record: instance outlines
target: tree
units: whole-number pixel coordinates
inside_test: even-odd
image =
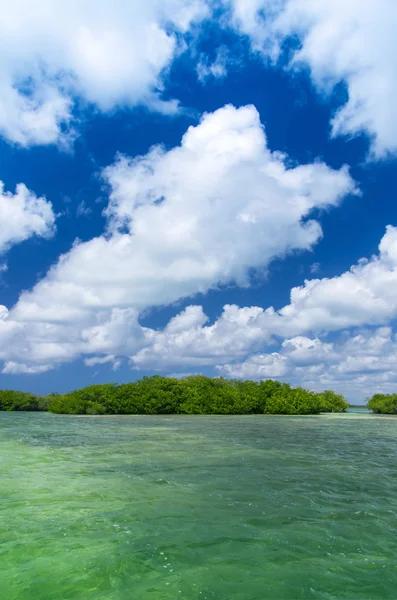
[[[0,410],[5,411],[41,411],[48,410],[48,402],[46,398],[35,395],[34,394],[20,391],[8,390],[0,390]]]
[[[375,394],[368,402],[367,406],[371,410],[376,413],[381,414],[397,414],[397,394],[391,394],[387,395],[383,394]]]
[[[249,414],[317,414],[322,410],[343,411],[347,405],[341,396],[330,391],[319,394],[299,388],[293,388],[288,384],[270,380],[258,382],[250,381],[229,380],[222,378],[211,378],[199,375],[188,377],[181,380],[159,376],[145,377],[138,381],[118,386],[114,384],[94,385],[52,398],[50,402],[49,410],[56,413],[75,414]]]
[[[341,394],[337,394],[331,390],[326,390],[320,394],[321,412],[344,412],[348,408],[348,404],[344,398]]]

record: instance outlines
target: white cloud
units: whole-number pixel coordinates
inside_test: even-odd
[[[310,265],[310,273],[313,274],[317,273],[321,270],[321,266],[320,263],[316,262],[315,262]]]
[[[100,6],[93,0],[50,0],[5,2],[0,0],[0,133],[9,140],[23,146],[55,143],[68,145],[75,135],[73,114],[76,105],[91,104],[102,112],[142,104],[153,110],[172,113],[179,109],[177,100],[163,100],[161,94],[165,85],[167,71],[173,60],[186,46],[183,37],[208,16],[216,3],[210,0],[148,0],[143,3],[136,0],[102,0]],[[378,158],[397,149],[397,111],[393,100],[397,92],[397,41],[394,33],[397,11],[395,0],[348,0],[272,0],[222,0],[232,11],[231,24],[241,33],[250,37],[253,49],[277,62],[284,40],[297,35],[301,44],[292,57],[289,68],[309,67],[315,87],[328,94],[338,82],[345,81],[350,97],[332,119],[332,133],[352,135],[365,131],[373,138],[373,151]],[[222,45],[213,61],[202,55],[197,66],[199,79],[204,82],[208,77],[221,78],[227,74],[227,65],[236,60]]]
[[[89,207],[84,200],[81,200],[76,209],[76,217],[89,217],[92,213],[92,208]]]
[[[328,343],[316,338],[310,338],[303,336],[296,337],[284,340],[281,345],[280,350],[276,352],[253,354],[243,361],[217,366],[218,371],[231,377],[260,379],[273,378],[296,378],[296,372],[303,367],[305,371],[315,367],[316,373],[326,365],[338,362],[341,358],[333,343]]]
[[[364,131],[373,138],[372,149],[377,158],[397,150],[397,110],[395,100],[397,93],[397,37],[394,32],[397,19],[397,3],[393,0],[348,0],[276,0],[224,0],[233,10],[233,25],[242,33],[250,36],[253,48],[276,62],[279,57],[283,42],[291,36],[298,36],[301,45],[293,54],[289,68],[309,67],[314,85],[322,92],[330,93],[335,84],[345,81],[348,92],[348,100],[336,113],[332,121],[332,135],[355,135]]]
[[[397,228],[388,226],[379,246],[379,254],[368,259],[362,259],[348,271],[337,277],[307,280],[304,285],[291,289],[291,303],[276,312],[272,307],[263,312],[263,325],[270,329],[273,334],[285,336],[308,332],[330,331],[359,326],[385,324],[397,316]]]
[[[211,76],[215,79],[222,79],[226,77],[228,72],[228,66],[236,61],[231,58],[229,50],[224,45],[218,48],[214,61],[211,62],[208,55],[202,54],[197,65],[196,71],[197,70],[198,79],[201,83],[205,83]]]
[[[44,373],[53,368],[52,364],[29,365],[22,363],[18,363],[11,361],[7,361],[2,370],[2,374],[10,374],[14,375],[19,374],[40,374]]]
[[[104,364],[111,363],[112,367],[113,370],[117,370],[120,367],[121,363],[114,355],[106,355],[104,356],[95,356],[84,360],[85,365],[90,367],[98,365],[102,365]]]
[[[217,372],[223,376],[243,378],[277,378],[317,390],[332,388],[347,395],[350,401],[360,401],[378,391],[391,392],[397,388],[397,338],[390,326],[373,327],[378,324],[390,322],[397,314],[397,229],[389,227],[379,246],[379,254],[366,261],[362,260],[349,271],[337,277],[313,280],[292,291],[292,303],[280,310],[226,305],[220,317],[210,324],[201,306],[191,305],[172,318],[163,330],[156,330],[139,325],[139,311],[133,308],[90,311],[76,319],[70,316],[54,323],[31,320],[19,321],[3,307],[0,316],[0,356],[5,362],[3,373],[40,373],[83,354],[87,366],[109,363],[118,368],[121,355],[129,357],[135,369],[169,372],[176,368],[196,372],[199,368],[217,366]],[[338,337],[329,338],[326,332],[342,329]],[[304,334],[316,331],[321,332],[321,336]]]
[[[362,326],[387,324],[397,317],[397,229],[389,226],[379,245],[379,254],[368,260],[362,259],[348,271],[337,277],[311,280],[291,291],[291,303],[277,312],[272,308],[225,306],[223,314],[213,324],[209,324],[201,306],[191,306],[175,318],[161,331],[145,330],[146,346],[132,356],[132,364],[141,369],[167,370],[178,366],[189,367],[218,365],[218,372],[223,375],[241,378],[279,378],[312,388],[321,389],[332,387],[347,394],[353,399],[359,400],[378,391],[390,391],[397,388],[397,342],[390,326],[360,330]],[[336,341],[327,339],[327,333],[342,330]],[[276,342],[281,337],[280,350],[268,351]],[[302,335],[317,333],[322,337]]]
[[[27,94],[19,91],[17,85],[8,74],[4,73],[6,68],[1,69],[1,58],[0,60],[0,134],[8,140],[24,147],[57,143],[62,147],[67,147],[74,137],[75,133],[69,126],[72,119],[72,101],[52,84],[37,82]],[[24,77],[30,77],[27,73]]]
[[[4,184],[0,180],[0,255],[5,252],[12,246],[25,240],[33,236],[50,237],[53,235],[55,228],[55,216],[52,208],[52,204],[43,197],[38,197],[23,184],[18,184],[16,188],[15,194],[4,191]],[[6,270],[6,266],[1,264],[1,271]]]
[[[74,135],[71,128],[74,99],[94,104],[100,111],[108,111],[120,106],[145,104],[154,110],[173,112],[177,107],[176,101],[164,102],[160,96],[163,83],[163,74],[182,47],[180,38],[194,22],[203,18],[207,13],[206,0],[147,0],[143,3],[138,0],[102,0],[99,4],[93,0],[70,0],[66,3],[59,0],[16,0],[9,2],[2,0],[0,4],[0,133],[9,140],[24,146],[36,144],[62,143],[67,144]]]
[[[355,192],[354,184],[346,168],[336,171],[319,162],[287,169],[285,156],[268,150],[265,135],[255,108],[227,106],[213,113],[205,115],[199,125],[188,129],[180,146],[167,151],[160,147],[153,148],[146,156],[131,159],[121,157],[103,173],[112,190],[107,210],[108,228],[107,234],[83,243],[77,242],[30,292],[24,292],[16,305],[0,324],[4,331],[0,355],[4,360],[45,361],[51,356],[54,364],[85,354],[134,356],[147,344],[148,333],[138,323],[139,312],[151,306],[167,304],[223,284],[249,285],[249,269],[264,269],[273,258],[295,250],[309,250],[322,235],[319,222],[309,218],[315,209],[325,209],[338,205],[344,195]],[[197,311],[193,314],[186,312],[171,323],[167,335],[172,336],[182,321],[192,319],[197,326],[204,323],[204,315]],[[232,317],[243,320],[261,309],[253,308]],[[216,327],[228,327],[229,312]]]
[[[354,190],[354,185],[345,168],[335,172],[321,162],[287,169],[284,164],[284,157],[267,149],[265,135],[254,107],[235,108],[227,106],[205,117],[198,126],[189,128],[180,146],[168,151],[156,146],[145,156],[132,159],[121,157],[103,173],[112,189],[106,213],[109,220],[109,234],[75,245],[31,292],[23,294],[13,313],[19,318],[62,321],[70,315],[83,315],[85,311],[118,307],[139,309],[173,302],[181,298],[227,283],[248,284],[247,273],[250,268],[263,268],[272,258],[297,249],[309,249],[321,236],[321,227],[316,220],[301,221],[315,209],[338,205],[344,195]]]
[[[262,309],[255,307],[240,308],[234,305],[226,305],[221,316],[211,325],[204,325],[208,320],[201,306],[189,306],[183,311],[172,319],[162,331],[144,328],[145,347],[131,357],[131,362],[134,367],[139,369],[162,370],[194,366],[210,366],[215,365],[220,361],[234,360],[243,357],[248,353],[259,349],[269,337],[267,333],[259,327],[256,321],[257,315],[261,313]]]
[[[301,334],[320,334],[367,325],[380,325],[388,323],[397,316],[397,228],[389,227],[379,245],[379,254],[368,260],[362,259],[348,271],[337,277],[308,280],[303,286],[292,289],[290,304],[277,311],[273,308],[225,306],[222,315],[212,324],[207,324],[208,320],[201,306],[190,306],[177,316],[161,331],[145,329],[145,347],[132,356],[132,362],[136,367],[164,370],[178,366],[212,365],[239,360],[250,354],[259,352],[267,345],[275,343],[275,338],[282,339],[282,352],[254,356],[238,367],[232,364],[230,373],[248,374],[261,372],[265,376],[280,376],[287,373],[287,365],[292,362],[297,365],[314,364],[340,359],[332,345],[318,339],[311,339]]]
[[[289,371],[288,366],[287,359],[278,353],[264,354],[254,355],[242,363],[219,365],[217,370],[220,374],[241,379],[259,379],[282,378],[287,375]]]
[[[316,390],[333,389],[345,394],[352,401],[361,401],[377,392],[388,393],[397,389],[397,340],[390,327],[382,327],[377,329],[364,329],[358,332],[342,334],[336,342],[325,342],[317,338],[309,338],[300,336],[283,341],[280,351],[267,354],[256,354],[239,363],[218,365],[218,373],[229,377],[262,379],[267,378],[278,378]]]

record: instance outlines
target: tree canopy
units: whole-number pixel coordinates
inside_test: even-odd
[[[10,390],[0,390],[0,411],[45,411],[49,409],[50,397],[46,397],[38,396],[34,394],[26,392]]]
[[[258,382],[247,380],[229,380],[222,378],[211,378],[203,376],[193,376],[179,379],[157,376],[143,378],[134,382],[120,385],[112,384],[94,385],[55,397],[49,402],[49,410],[54,413],[73,414],[221,414],[318,414],[322,412],[340,412],[346,410],[348,406],[342,396],[330,391],[319,393],[305,390],[299,387],[293,388],[288,384],[272,380]]]
[[[397,394],[382,394],[378,393],[373,396],[367,403],[367,407],[375,413],[382,414],[397,414]]]
[[[341,412],[346,410],[348,405],[342,396],[332,391],[317,393],[272,380],[256,382],[249,380],[230,380],[222,378],[212,378],[198,375],[179,379],[159,376],[145,377],[135,382],[119,385],[111,383],[107,384],[93,385],[64,394],[53,394],[43,397],[28,393],[9,390],[0,391],[0,410],[33,411],[47,410],[60,414],[85,414],[90,415],[113,414],[216,414],[220,415],[235,414],[318,414],[322,412]]]

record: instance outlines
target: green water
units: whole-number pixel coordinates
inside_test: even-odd
[[[185,600],[344,599],[397,599],[397,419],[356,413],[315,417],[276,417],[262,416],[224,417],[67,417],[44,414],[0,413],[0,599],[5,600],[148,600]]]

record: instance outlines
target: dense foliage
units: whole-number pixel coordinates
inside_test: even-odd
[[[258,382],[250,381],[240,381],[196,376],[179,379],[155,376],[143,378],[136,382],[119,385],[114,384],[94,385],[55,397],[50,402],[49,410],[54,413],[75,414],[241,414],[316,414],[323,412],[342,412],[349,406],[341,396],[329,391],[319,394],[272,380]]]
[[[348,406],[342,394],[338,394],[331,390],[326,390],[320,394],[319,393],[320,399],[321,412],[344,412]]]
[[[51,398],[47,397],[38,396],[31,393],[9,390],[0,390],[0,411],[47,411],[48,409]]]
[[[375,394],[368,402],[367,406],[371,410],[376,413],[383,414],[397,414],[397,394],[390,394],[388,395],[384,394]]]

